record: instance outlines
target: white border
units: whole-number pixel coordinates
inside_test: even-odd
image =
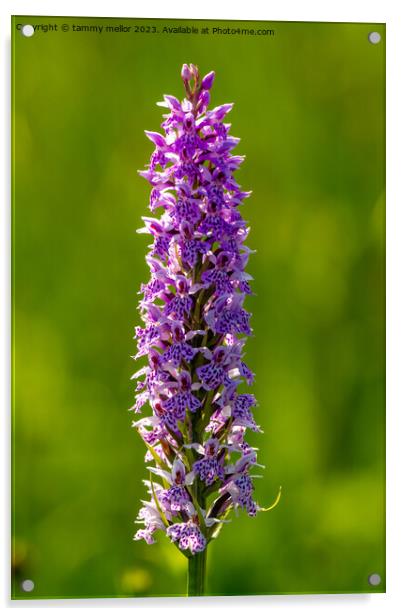
[[[264,4],[262,0],[250,0],[237,4],[232,0],[205,0],[201,3],[184,3],[179,0],[155,0],[151,3],[138,3],[120,0],[92,2],[88,0],[29,1],[3,0],[0,7],[1,57],[1,88],[5,95],[1,97],[1,134],[5,136],[0,153],[0,185],[3,191],[3,199],[0,211],[0,243],[2,253],[0,263],[0,296],[1,300],[0,339],[2,343],[0,358],[0,383],[2,418],[0,445],[2,468],[0,479],[0,501],[5,504],[0,508],[0,525],[2,553],[0,560],[1,603],[7,608],[17,610],[34,609],[99,610],[134,609],[136,613],[153,612],[165,615],[184,610],[199,613],[207,609],[241,611],[248,607],[256,614],[279,609],[284,616],[297,612],[298,616],[317,614],[373,615],[394,613],[402,605],[399,590],[401,576],[402,535],[400,522],[402,518],[401,478],[399,473],[402,427],[402,388],[398,386],[398,377],[401,372],[400,351],[402,347],[401,322],[402,316],[401,270],[402,264],[402,197],[399,179],[402,164],[401,145],[402,84],[400,67],[401,47],[402,4],[391,0],[338,0],[332,3],[309,0],[283,0]],[[386,22],[387,26],[387,593],[370,595],[308,595],[253,597],[185,599],[118,599],[9,602],[10,469],[9,455],[10,423],[9,418],[10,396],[9,344],[10,340],[10,239],[9,235],[10,215],[10,85],[10,18],[12,14],[36,14],[49,15],[234,19],[250,19],[294,21]]]

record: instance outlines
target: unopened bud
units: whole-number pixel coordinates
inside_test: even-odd
[[[215,76],[215,72],[213,71],[211,71],[203,78],[201,86],[202,86],[202,89],[206,90],[210,90],[213,84]]]
[[[183,81],[187,81],[191,80],[192,76],[189,66],[187,64],[183,64],[181,72],[181,76],[183,80]]]

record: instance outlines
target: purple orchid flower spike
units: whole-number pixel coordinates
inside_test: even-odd
[[[149,495],[139,512],[137,523],[144,525],[133,538],[154,544],[156,532],[163,531],[189,560],[189,594],[204,594],[206,547],[219,533],[230,511],[243,509],[252,517],[262,510],[255,499],[252,469],[258,465],[256,450],[245,441],[246,430],[260,431],[251,411],[257,404],[254,395],[238,392],[239,386],[252,384],[254,375],[243,359],[243,350],[247,337],[251,335],[250,315],[244,307],[245,298],[252,293],[250,286],[251,277],[245,270],[251,250],[244,244],[250,231],[240,212],[240,206],[250,193],[241,190],[233,175],[245,158],[231,153],[240,140],[229,135],[230,125],[225,120],[233,105],[228,103],[208,110],[215,73],[210,72],[202,78],[195,64],[184,64],[181,72],[185,93],[183,102],[167,94],[158,105],[166,109],[160,132],[144,131],[154,148],[149,165],[140,174],[152,185],[149,207],[152,215],[143,217],[143,226],[138,232],[150,234],[151,240],[146,261],[150,270],[150,281],[141,286],[140,312],[144,325],[135,329],[138,349],[135,359],[146,357],[148,362],[132,376],[138,380],[133,411],[140,414],[146,406],[152,413],[133,422],[147,448],[145,459],[149,464],[149,479],[144,481]]]

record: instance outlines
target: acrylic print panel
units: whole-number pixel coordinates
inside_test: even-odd
[[[383,24],[208,21],[17,16],[12,20],[13,130],[13,599],[198,595],[385,592],[384,501],[385,454],[384,345],[384,86],[385,28]]]

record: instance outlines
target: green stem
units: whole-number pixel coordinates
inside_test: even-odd
[[[188,558],[188,596],[203,596],[205,592],[206,564],[207,547],[202,552],[198,552]],[[199,476],[195,481],[193,486],[195,498],[199,508],[205,509],[206,505],[206,499],[203,487],[199,478]],[[202,523],[201,527],[204,534],[206,530]],[[198,439],[198,437],[196,430],[195,434]]]
[[[206,565],[207,547],[204,551],[196,553],[188,559],[188,596],[203,596],[205,593],[205,583]]]

